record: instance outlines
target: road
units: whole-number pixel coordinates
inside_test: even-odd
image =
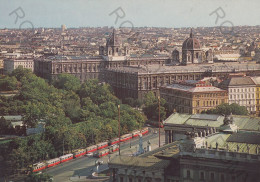
[[[95,163],[97,160],[101,160],[105,163],[99,166],[99,171],[102,171],[108,169],[108,167],[107,163],[110,157],[111,160],[112,159],[119,154],[118,153],[117,151],[109,156],[105,156],[101,158],[87,157],[84,156],[80,158],[74,159],[65,163],[46,169],[44,172],[49,174],[53,176],[55,182],[65,182],[70,181],[70,177],[75,176],[87,176],[91,175],[93,171],[96,171]],[[122,143],[120,148],[121,150],[121,155],[130,155],[134,153],[138,150],[139,142],[138,136],[136,139]],[[154,132],[155,131],[159,129],[149,128],[149,132],[147,135],[143,136],[143,147],[145,148],[147,145],[147,141],[150,140],[152,148],[153,149],[157,148],[158,146],[158,131],[156,135]],[[161,145],[165,144],[164,143],[164,132],[161,132]],[[163,131],[163,129],[160,130]]]

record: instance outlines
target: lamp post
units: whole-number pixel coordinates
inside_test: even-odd
[[[158,121],[159,133],[159,148],[160,146],[160,96],[158,96],[158,104],[159,112],[157,113],[159,113],[158,117]]]
[[[118,131],[119,145],[119,156],[120,154],[120,105],[118,105]]]

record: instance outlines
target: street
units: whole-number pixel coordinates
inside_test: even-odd
[[[116,151],[115,153],[105,156],[101,158],[89,157],[84,156],[56,166],[49,168],[42,172],[45,172],[53,176],[55,182],[63,182],[70,181],[70,177],[75,176],[88,176],[92,174],[96,169],[95,165],[95,161],[101,161],[105,162],[103,164],[99,166],[99,171],[102,171],[108,169],[108,167],[107,163],[109,159],[109,156],[111,160],[112,159],[119,154]],[[126,142],[120,144],[121,154],[121,156],[134,154],[138,149],[139,147],[139,137],[136,137],[136,138]],[[158,129],[153,128],[149,128],[149,132],[147,135],[143,136],[143,148],[147,148],[147,141],[150,140],[152,148],[152,150],[158,147],[158,138],[159,134],[154,131],[158,131]],[[161,147],[164,143],[164,133],[162,128],[161,131]]]

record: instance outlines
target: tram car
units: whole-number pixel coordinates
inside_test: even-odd
[[[73,153],[74,158],[80,157],[86,154],[86,149],[80,149],[76,151]]]
[[[113,144],[115,145],[111,145],[109,148],[109,152],[110,154],[119,150],[119,145],[117,144]]]
[[[45,162],[40,162],[36,163],[31,166],[29,166],[33,172],[37,172],[42,170],[59,164],[70,160],[74,158],[76,158],[85,155],[85,154],[94,153],[94,157],[95,156],[99,158],[108,155],[110,152],[110,154],[119,150],[119,138],[114,138],[107,142],[107,141],[94,145],[90,146],[85,149],[81,149],[77,150],[72,154],[68,154],[61,156],[60,157],[48,160]],[[123,142],[131,139],[138,136],[140,134],[144,135],[148,133],[148,127],[147,127],[140,130],[142,131],[136,130],[131,132],[131,133],[123,135],[120,138],[120,142]]]
[[[70,160],[73,159],[73,154],[65,154],[67,155],[60,156],[60,162],[62,163]]]
[[[130,134],[126,134],[121,136],[120,138],[120,142],[122,142],[132,139],[132,133]]]
[[[96,151],[97,151],[97,145],[94,145],[87,147],[86,150],[87,153],[92,153]]]
[[[134,130],[132,133],[132,137],[135,138],[133,137],[138,137],[140,133],[140,131],[139,130]]]
[[[105,149],[97,151],[97,154],[96,152],[94,156],[100,158],[104,156],[108,155],[110,150],[108,149]]]
[[[148,131],[148,127],[143,128],[141,131],[142,136],[143,135],[147,134],[149,130]]]
[[[46,163],[42,162],[39,162],[32,165],[32,170],[33,172],[37,172],[42,170],[46,168],[46,166],[47,168]]]
[[[97,144],[97,150],[98,150],[108,147],[108,142],[104,142]]]
[[[51,159],[47,161],[46,162],[48,168],[56,165],[60,164],[60,158],[54,158],[56,159]]]
[[[113,145],[119,143],[119,138],[114,138],[109,141],[109,145]]]

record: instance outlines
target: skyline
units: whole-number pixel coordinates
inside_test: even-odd
[[[112,1],[100,0],[96,1],[92,0],[68,0],[65,2],[61,0],[55,0],[55,2],[48,0],[44,1],[24,0],[23,2],[16,0],[12,1],[4,0],[0,0],[4,5],[0,7],[0,28],[29,28],[32,26],[35,28],[41,27],[52,28],[57,28],[64,24],[69,28],[90,27],[101,27],[105,26],[117,28],[121,26],[136,27],[165,27],[170,28],[193,27],[203,27],[234,26],[242,26],[246,25],[251,26],[259,25],[257,19],[260,19],[260,14],[258,10],[260,4],[257,0],[253,0],[249,2],[245,0],[231,0],[227,2],[223,0],[215,0],[211,1],[199,0],[163,0],[159,1],[153,0],[139,2],[136,0],[110,0]],[[216,20],[217,16],[214,11],[219,13],[223,17]],[[16,13],[23,17],[16,20]],[[116,13],[123,17],[116,20]]]

